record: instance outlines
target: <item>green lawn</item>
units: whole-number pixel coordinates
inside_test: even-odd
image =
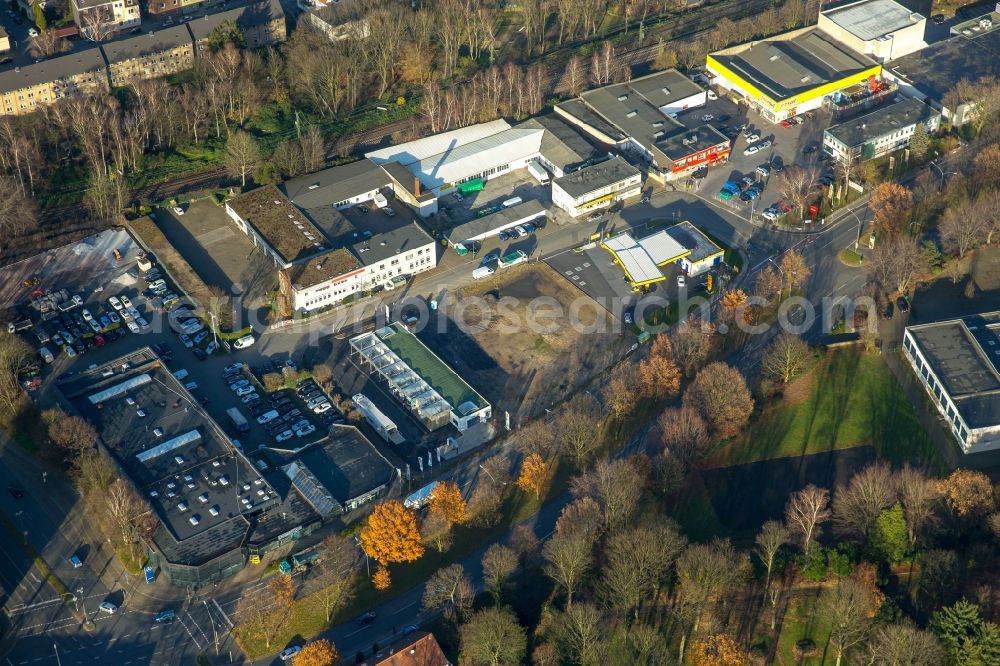
[[[832,351],[814,367],[810,373],[788,388],[785,396],[772,405],[766,406],[745,434],[725,446],[713,457],[712,465],[721,467],[775,458],[799,456],[866,445],[874,445],[877,455],[894,463],[911,462],[942,470],[944,466],[931,440],[922,430],[910,403],[879,355],[865,353],[856,348]]]
[[[835,656],[828,647],[829,627],[817,613],[817,592],[799,595],[790,599],[784,614],[781,619],[777,650],[777,663],[796,664],[803,666],[824,666],[835,663]],[[796,661],[796,643],[804,639],[812,640],[815,645],[815,652],[800,662]]]

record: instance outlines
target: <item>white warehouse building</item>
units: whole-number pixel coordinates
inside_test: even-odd
[[[925,47],[924,35],[927,19],[919,13],[913,12],[893,0],[863,0],[820,12],[817,28],[857,52],[864,54],[879,62],[883,62],[913,53]]]
[[[388,165],[395,163],[403,167],[419,180],[422,187],[438,195],[449,192],[461,183],[476,179],[489,180],[519,168],[523,168],[540,155],[543,133],[543,129],[527,128],[513,128],[504,120],[497,120],[447,132],[367,153],[366,158],[389,169]]]

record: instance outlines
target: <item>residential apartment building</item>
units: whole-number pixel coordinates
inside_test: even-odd
[[[831,127],[824,131],[823,149],[844,164],[854,161],[866,161],[908,147],[917,125],[923,125],[928,135],[938,130],[941,114],[923,101],[913,98],[907,98],[890,105]]]
[[[188,14],[202,10],[214,5],[220,4],[223,0],[147,0],[147,12],[152,16],[163,16],[175,13],[179,13]]]
[[[642,175],[640,171],[620,157],[616,157],[597,164],[584,168],[552,181],[552,203],[575,217],[612,206],[615,202],[640,195]]]
[[[140,9],[138,0],[70,0],[70,8],[75,23],[85,38],[94,41],[102,41],[111,37],[115,34],[132,29],[140,25],[141,21]]]
[[[264,0],[230,10],[222,11],[191,19],[186,24],[194,41],[196,53],[201,56],[207,49],[210,35],[220,26],[229,21],[233,22],[244,35],[246,48],[259,48],[283,41],[287,38],[287,29],[284,13],[279,0]]]
[[[104,44],[101,47],[107,59],[110,82],[112,87],[124,86],[135,80],[139,80],[167,75],[188,69],[193,65],[194,51],[192,39],[186,25],[180,25]]]
[[[46,60],[24,67],[16,67],[0,71],[0,115],[19,115],[33,112],[40,106],[52,103],[65,97],[108,91],[106,62],[99,48],[91,48]]]
[[[266,0],[258,3],[253,3],[145,34],[127,34],[92,48],[36,62],[29,65],[0,70],[0,115],[18,115],[34,112],[39,106],[52,103],[63,97],[109,89],[109,84],[116,87],[126,85],[131,81],[167,75],[193,67],[195,56],[206,52],[208,39],[213,30],[229,19],[246,35],[246,47],[256,48],[286,39],[285,19],[279,0]],[[79,6],[82,11],[111,11],[107,5]],[[0,48],[4,39],[0,35]]]

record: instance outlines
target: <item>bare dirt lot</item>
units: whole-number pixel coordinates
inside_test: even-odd
[[[620,334],[618,323],[597,303],[582,293],[544,263],[503,270],[494,279],[471,285],[440,307],[441,318],[418,331],[419,338],[492,403],[494,415],[509,411],[514,422],[537,416],[564,398],[569,391],[585,383],[625,353],[634,340],[630,333]]]

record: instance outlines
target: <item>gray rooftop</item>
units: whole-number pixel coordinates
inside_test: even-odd
[[[541,146],[541,154],[549,161],[565,171],[584,163],[596,155],[596,149],[573,128],[554,114],[550,114],[534,118],[515,126],[519,128],[544,130]]]
[[[100,49],[95,47],[77,51],[29,65],[4,69],[0,73],[0,92],[7,92],[68,78],[72,76],[90,72],[97,73],[101,78],[105,78],[106,64]]]
[[[692,262],[700,261],[719,253],[723,250],[697,228],[688,221],[684,221],[665,230],[668,235],[691,253],[686,258]]]
[[[620,130],[592,110],[581,99],[572,99],[560,103],[556,106],[561,112],[583,124],[591,127],[617,142],[625,139],[626,135]]]
[[[866,56],[855,52],[815,28],[787,39],[777,39],[754,42],[748,47],[729,53],[716,53],[711,56],[764,92],[774,101],[783,100],[822,85],[854,75],[875,66],[875,62]]]
[[[351,244],[351,251],[363,265],[372,265],[385,260],[398,254],[421,247],[433,242],[432,238],[413,221],[404,225],[375,234],[371,237]]]
[[[974,81],[985,76],[1000,76],[1000,53],[993,44],[994,33],[975,39],[968,39],[962,36],[957,36],[932,44],[917,52],[888,62],[882,67],[893,74],[906,80],[930,99],[939,103],[955,88],[955,84],[964,79]]]
[[[825,131],[847,147],[856,147],[883,136],[920,123],[924,123],[940,114],[923,102],[914,98],[904,98],[895,103],[878,109],[872,112],[830,127]]]
[[[918,23],[924,19],[920,14],[913,12],[892,0],[863,0],[859,2],[843,6],[823,12],[825,16],[842,28],[862,41],[870,41]]]
[[[509,208],[503,208],[497,212],[468,222],[457,226],[450,230],[447,235],[452,242],[457,243],[470,239],[495,229],[500,229],[545,212],[546,208],[538,200],[529,200]]]
[[[154,510],[162,525],[154,539],[171,562],[199,565],[239,546],[253,527],[252,517],[281,505],[292,498],[281,496],[234,447],[226,435],[148,348],[83,373],[59,386],[76,410],[96,427],[104,443]],[[302,511],[292,511],[293,518],[308,518]],[[112,376],[103,377],[107,368],[115,370]],[[191,517],[197,516],[198,525],[191,524]],[[218,512],[217,516],[210,515],[213,508]]]
[[[333,167],[285,181],[280,187],[294,204],[301,208],[310,209],[322,206],[330,206],[360,195],[389,185],[391,180],[387,173],[378,165],[366,158],[351,163]]]
[[[655,154],[658,150],[655,145],[658,136],[671,132],[680,124],[668,117],[642,96],[632,90],[625,84],[614,84],[582,93],[581,98],[593,111],[627,135]]]
[[[244,28],[262,25],[285,15],[279,0],[257,0],[229,10],[191,17],[186,23],[196,43],[208,38],[212,31],[227,21],[233,21],[237,26]]]
[[[132,35],[101,44],[109,64],[119,63],[132,59],[151,55],[174,49],[179,46],[192,45],[192,40],[185,24],[179,25],[142,34]]]
[[[919,348],[961,413],[963,419],[972,429],[1000,424],[1000,373],[998,369],[1000,358],[1000,312],[966,317],[960,319],[908,327]]]
[[[715,127],[705,124],[691,130],[681,127],[656,142],[657,147],[668,157],[674,161],[683,159],[691,155],[721,144],[729,144],[730,140]]]
[[[640,174],[640,170],[618,156],[603,162],[582,169],[554,180],[553,183],[557,185],[573,198],[581,197],[590,192]]]
[[[628,83],[628,87],[641,95],[652,104],[658,107],[669,106],[676,102],[696,95],[705,90],[689,78],[674,68],[633,79]]]
[[[377,450],[374,446],[357,428],[351,426],[333,425],[329,437],[298,452],[296,458],[329,493],[331,497],[339,503],[344,504],[378,489],[392,482],[396,470]]]

